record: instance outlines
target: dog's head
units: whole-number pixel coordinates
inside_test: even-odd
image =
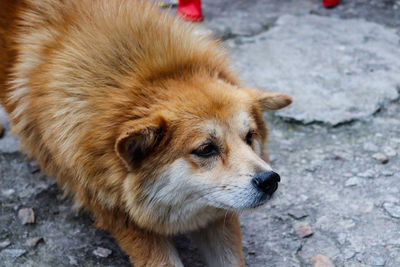
[[[154,208],[152,216],[168,209],[170,213],[179,212],[184,217],[197,212],[207,207],[219,208],[225,210],[241,210],[256,207],[264,203],[277,189],[280,178],[263,159],[264,143],[268,134],[262,116],[262,111],[281,109],[291,103],[291,97],[281,93],[273,93],[252,88],[238,88],[221,81],[208,81],[199,80],[185,83],[169,82],[167,94],[157,96],[162,99],[153,113],[146,117],[126,123],[116,143],[116,152],[123,161],[131,174],[126,183],[127,202],[142,202],[148,209]]]

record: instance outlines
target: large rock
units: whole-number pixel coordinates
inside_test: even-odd
[[[235,60],[242,76],[249,83],[260,88],[276,91],[286,92],[293,96],[294,102],[291,107],[278,112],[279,116],[308,123],[313,122],[321,122],[334,125],[349,121],[368,117],[379,109],[384,103],[399,98],[400,78],[400,55],[399,38],[394,31],[374,23],[370,23],[362,20],[343,20],[312,15],[297,17],[289,15],[284,15],[278,19],[275,27],[268,31],[251,38],[233,50]]]
[[[320,7],[311,1],[300,1],[294,0],[290,1],[272,0],[274,1],[256,0],[249,1],[237,0],[203,0],[202,3],[205,19],[202,24],[213,30],[217,37],[224,39],[236,36],[250,36],[264,31],[272,26],[280,14],[302,15],[306,15],[314,8]]]

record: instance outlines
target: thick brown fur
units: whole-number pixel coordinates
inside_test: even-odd
[[[179,165],[189,173],[197,174],[213,169],[212,181],[217,173],[227,175],[242,159],[228,156],[240,152],[234,151],[235,143],[251,156],[253,152],[233,137],[241,125],[234,129],[231,123],[237,117],[244,117],[255,130],[261,157],[267,134],[261,111],[281,108],[291,103],[289,96],[241,87],[219,43],[195,31],[193,27],[158,11],[155,7],[141,1],[125,0],[112,1],[108,0],[33,0],[19,1],[5,0],[0,2],[0,29],[1,38],[0,95],[3,104],[10,115],[13,133],[20,137],[22,150],[39,162],[42,170],[51,176],[55,176],[60,187],[75,198],[76,202],[92,211],[96,217],[97,225],[111,232],[136,266],[177,266],[181,263],[168,236],[179,233],[191,232],[211,266],[244,266],[239,225],[234,207],[206,205],[188,208],[168,192],[163,195],[163,189],[153,189],[163,178],[170,186],[173,174],[179,176]],[[203,130],[209,126],[224,129],[224,136],[232,136],[221,141],[225,149],[221,155],[221,163],[200,159],[191,153],[207,137]],[[254,160],[240,170],[261,168],[263,164],[255,155]],[[194,212],[185,217],[186,209]],[[237,115],[238,110],[247,115]]]

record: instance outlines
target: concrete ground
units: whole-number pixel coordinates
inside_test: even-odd
[[[264,114],[270,129],[270,140],[267,148],[274,168],[281,174],[282,182],[273,200],[257,210],[241,214],[243,245],[247,266],[400,266],[400,36],[400,1],[388,0],[343,0],[341,5],[334,9],[323,9],[319,0],[252,0],[203,0],[205,19],[202,25],[223,39],[242,78],[249,85],[276,91],[283,91],[293,95],[294,103],[287,111]],[[89,214],[76,214],[71,211],[71,201],[63,198],[53,181],[41,174],[35,163],[26,159],[18,150],[18,141],[10,136],[6,115],[0,110],[0,121],[6,125],[5,135],[0,141],[0,266],[129,266],[128,260],[109,234],[94,228]],[[196,251],[186,238],[178,237],[177,245],[186,266],[203,266]],[[30,208],[35,214],[35,223],[23,224],[21,219],[31,220]]]

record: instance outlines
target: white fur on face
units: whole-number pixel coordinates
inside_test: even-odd
[[[136,186],[135,177],[127,177],[124,187],[125,191],[124,198],[132,218],[141,226],[147,227],[150,220],[155,229],[149,229],[166,234],[174,234],[187,232],[202,228],[224,214],[222,210],[209,205],[204,196],[208,190],[201,181],[201,177],[197,177],[197,175],[190,171],[190,167],[186,161],[182,159],[178,159],[170,165],[165,167],[165,171],[150,184],[146,185],[144,190],[139,196],[132,194],[137,190],[131,190]],[[138,199],[144,200],[139,203]]]
[[[170,214],[170,221],[178,222],[180,220],[190,219],[203,208],[209,206],[226,210],[241,210],[255,207],[261,205],[267,200],[265,195],[254,187],[252,183],[252,179],[257,172],[271,170],[270,166],[258,157],[254,151],[246,146],[236,153],[243,155],[242,164],[231,165],[231,169],[227,172],[226,168],[204,172],[193,168],[190,163],[183,159],[176,160],[156,182],[151,188],[148,195],[153,200],[163,206],[179,207],[181,214]]]

